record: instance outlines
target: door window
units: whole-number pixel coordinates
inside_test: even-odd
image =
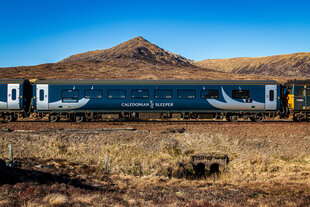
[[[274,101],[274,90],[270,90],[269,93],[269,99],[270,101]]]
[[[12,100],[16,100],[16,89],[12,89]]]
[[[39,99],[40,101],[44,101],[44,91],[42,88],[39,92]]]

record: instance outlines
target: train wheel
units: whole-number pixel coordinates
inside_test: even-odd
[[[12,121],[14,117],[14,114],[8,113],[10,114],[4,114],[4,118],[3,122],[8,123]]]
[[[49,121],[52,122],[57,122],[59,119],[57,115],[58,114],[50,114],[49,117]]]
[[[254,117],[250,117],[250,120],[253,122],[262,122],[263,120],[263,115],[262,114],[258,114]]]
[[[13,116],[12,120],[10,120],[15,122],[16,120],[17,122],[18,116]]]
[[[230,121],[233,122],[237,122],[239,118],[239,117],[235,115],[231,115],[233,116],[230,116]]]
[[[75,122],[77,123],[81,123],[84,119],[84,118],[83,114],[76,114],[74,117]]]

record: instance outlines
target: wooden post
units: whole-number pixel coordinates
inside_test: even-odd
[[[13,155],[12,144],[10,144],[8,145],[9,149],[9,162],[13,163]]]
[[[139,163],[139,177],[143,176],[142,175],[141,163]]]
[[[106,154],[105,161],[105,172],[108,173],[109,172],[108,169],[109,156],[107,155]]]

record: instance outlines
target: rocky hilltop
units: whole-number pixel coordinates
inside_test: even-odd
[[[151,43],[142,37],[139,36],[109,49],[92,51],[87,52],[74,55],[67,58],[61,61],[62,62],[86,61],[95,62],[100,62],[111,61],[121,63],[131,63],[139,61],[147,62],[153,64],[165,64],[179,66],[189,66],[194,67],[189,59],[165,50],[152,43]]]
[[[211,59],[200,61],[193,62],[199,67],[217,70],[217,71],[237,73],[238,74],[256,74],[260,75],[281,76],[303,76],[310,77],[310,55],[309,51],[304,53],[298,53],[282,55],[250,58],[252,57],[246,57],[226,59]]]

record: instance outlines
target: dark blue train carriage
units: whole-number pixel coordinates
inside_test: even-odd
[[[30,82],[26,79],[6,79],[4,80],[0,80],[0,114],[4,121],[4,122],[8,122],[17,120],[19,116],[27,116],[30,114],[30,110],[32,94],[31,86]]]
[[[37,80],[34,84],[33,90],[34,98],[34,109],[37,114],[42,117],[48,115],[51,121],[56,121],[61,118],[74,119],[77,123],[86,119],[90,120],[99,119],[115,120],[122,119],[161,119],[165,118],[169,119],[209,119],[216,118],[220,119],[225,118],[230,121],[236,121],[240,118],[249,118],[253,121],[260,121],[266,116],[275,116],[279,110],[280,106],[280,86],[276,81],[268,80]]]

